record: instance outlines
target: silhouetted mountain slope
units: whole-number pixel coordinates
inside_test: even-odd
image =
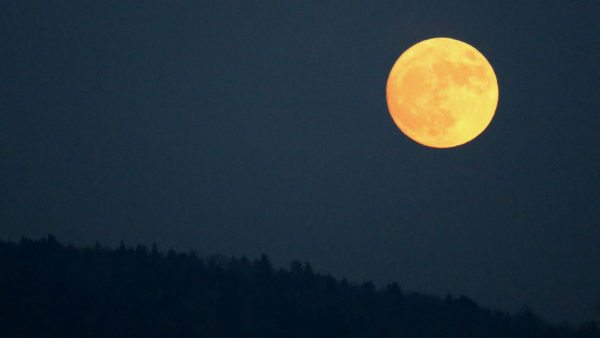
[[[513,316],[484,309],[466,297],[449,297],[445,299],[414,293],[406,294],[394,283],[379,291],[370,283],[358,285],[314,273],[307,263],[293,262],[289,270],[274,269],[265,255],[258,259],[214,257],[200,259],[193,253],[160,252],[154,247],[150,249],[140,246],[130,248],[123,246],[113,250],[101,247],[83,248],[62,245],[50,236],[40,241],[22,240],[18,243],[0,242],[0,337],[96,337],[109,338],[192,337],[289,338],[312,337],[408,337],[480,338],[509,337],[537,338],[570,337],[600,337],[599,331],[591,324],[583,328],[555,327],[545,324],[529,311]]]

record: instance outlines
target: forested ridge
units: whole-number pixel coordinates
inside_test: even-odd
[[[393,337],[458,338],[552,338],[557,337],[600,338],[600,331],[591,323],[577,327],[549,325],[528,310],[512,315],[483,308],[465,296],[440,297],[404,292],[395,282],[378,289],[371,283],[352,283],[314,272],[308,263],[293,261],[288,269],[274,268],[265,255],[257,259],[219,256],[200,257],[193,252],[160,251],[156,246],[122,246],[112,249],[98,245],[82,248],[60,244],[53,236],[38,240],[23,239],[18,242],[0,242],[0,337],[54,338],[59,337],[145,338],[158,337],[173,338],[196,337],[219,338],[229,337],[250,338],[358,337],[381,338]]]

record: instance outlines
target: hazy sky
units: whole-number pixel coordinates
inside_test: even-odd
[[[316,270],[355,281],[371,280],[380,283],[397,280],[404,289],[440,294],[465,294],[483,305],[514,312],[526,303],[551,321],[590,319],[600,300],[600,140],[599,1],[593,1],[347,1],[89,1],[19,1],[2,4],[0,23],[0,239],[37,238],[52,232],[60,240],[75,243],[149,243],[206,253],[268,255],[280,265],[294,258],[310,261]],[[399,55],[414,43],[439,35],[464,40],[479,49],[494,67],[500,86],[499,108],[489,128],[472,143],[450,150],[428,149],[409,140],[397,129],[386,109],[385,86],[389,70]]]

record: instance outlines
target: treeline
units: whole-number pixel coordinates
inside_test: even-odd
[[[24,239],[17,243],[0,241],[0,337],[55,338],[62,337],[81,338],[150,338],[154,337],[171,338],[199,337],[214,338],[303,338],[307,337],[380,338],[394,337],[459,338],[593,338],[600,337],[600,331],[591,323],[577,328],[566,326],[550,326],[529,310],[513,315],[484,309],[465,296],[440,298],[416,293],[405,293],[395,282],[379,290],[371,283],[356,284],[315,273],[308,263],[292,262],[290,269],[275,269],[265,255],[255,260],[217,256],[202,258],[193,252],[160,251],[155,247],[128,247],[123,244],[115,250],[100,246],[81,248],[62,245],[51,236],[38,241]]]

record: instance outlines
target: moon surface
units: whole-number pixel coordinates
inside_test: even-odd
[[[415,44],[401,55],[392,68],[387,82],[386,93],[389,112],[395,123],[403,133],[413,140],[423,145],[436,148],[449,148],[464,144],[474,139],[485,130],[493,118],[498,102],[498,88],[497,79],[492,67],[485,57],[476,49],[468,44],[451,38],[432,38]]]

